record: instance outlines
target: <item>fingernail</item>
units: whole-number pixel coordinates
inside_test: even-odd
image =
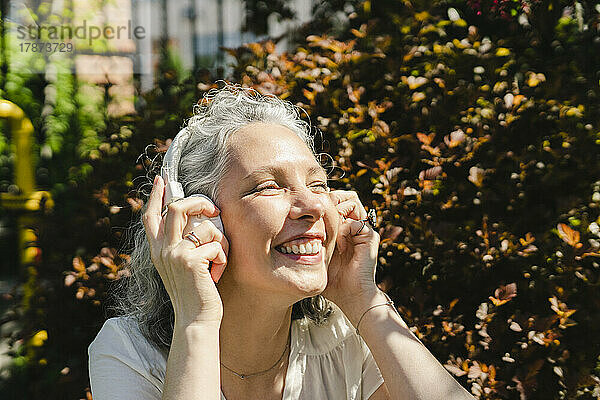
[[[158,181],[159,175],[156,175],[154,179],[153,185],[156,186],[156,185]]]

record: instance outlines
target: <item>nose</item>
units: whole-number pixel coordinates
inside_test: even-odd
[[[305,187],[298,190],[293,193],[293,198],[289,214],[291,219],[309,219],[312,221],[317,221],[324,215],[325,209],[325,205],[323,201],[322,196]]]

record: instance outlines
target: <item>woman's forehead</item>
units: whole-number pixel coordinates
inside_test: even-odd
[[[259,166],[250,171],[246,175],[242,177],[242,182],[255,180],[265,175],[277,176],[285,173],[299,170],[301,171],[305,171],[306,175],[312,175],[325,174],[325,170],[320,166],[316,163],[300,162],[295,163],[293,162],[267,164]]]
[[[251,168],[253,169],[260,165],[273,164],[292,161],[316,163],[314,155],[305,142],[297,135],[286,127],[274,124],[255,123],[241,129],[233,134],[228,142],[228,152],[232,162],[239,164],[240,167]]]
[[[283,141],[288,141],[299,142],[306,145],[299,136],[290,129],[282,125],[272,123],[254,122],[243,127],[230,136],[228,140],[229,144],[234,147],[246,147],[255,144],[265,144],[269,143],[276,144]]]
[[[313,153],[302,139],[288,128],[279,125],[271,124],[256,123],[244,128],[232,135],[228,150],[230,171],[234,172],[238,179],[247,179],[267,174],[273,175],[287,171],[300,170],[312,174],[324,171],[317,161]]]

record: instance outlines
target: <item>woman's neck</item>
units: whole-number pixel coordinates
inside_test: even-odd
[[[219,288],[223,304],[223,315],[220,332],[220,347],[221,363],[240,374],[251,374],[269,369],[281,356],[289,342],[291,330],[291,315],[292,307],[289,302],[293,299],[277,301],[272,298],[257,296],[256,291],[246,292],[238,288],[234,291],[223,290]]]

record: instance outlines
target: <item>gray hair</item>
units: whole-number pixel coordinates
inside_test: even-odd
[[[194,106],[194,114],[187,122],[185,129],[189,130],[191,136],[182,151],[179,167],[179,181],[183,186],[186,196],[197,193],[206,195],[219,204],[218,184],[227,172],[228,164],[227,140],[230,135],[249,124],[258,122],[278,124],[288,128],[302,139],[317,159],[310,124],[300,118],[299,107],[273,96],[262,95],[254,90],[235,85],[227,84],[222,88],[209,91],[199,105]],[[132,317],[136,320],[143,335],[152,343],[162,349],[169,349],[173,334],[174,314],[171,302],[160,277],[152,262],[142,218],[147,206],[147,202],[141,210],[139,219],[131,224],[128,233],[131,256],[127,262],[128,276],[119,279],[111,290],[111,308],[117,315]],[[308,318],[318,325],[324,324],[333,311],[331,304],[321,295],[303,299],[293,305],[292,319]]]

